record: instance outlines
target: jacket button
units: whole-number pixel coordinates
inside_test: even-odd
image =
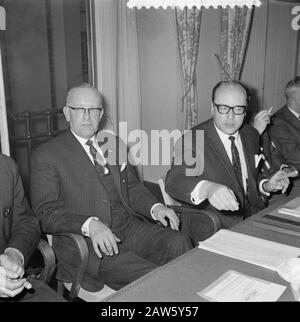
[[[4,211],[4,217],[7,217],[8,216],[10,212],[10,208],[6,208]]]

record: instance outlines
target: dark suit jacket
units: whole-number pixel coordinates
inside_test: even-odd
[[[50,235],[61,232],[68,232],[81,234],[81,227],[88,218],[92,216],[96,217],[111,227],[110,204],[110,199],[100,182],[94,166],[86,153],[74,135],[69,130],[41,146],[35,150],[32,157],[31,184],[32,205],[41,223],[42,230]],[[132,209],[128,216],[130,221],[138,213],[144,218],[151,218],[150,209],[157,201],[147,189],[138,180],[134,168],[128,164],[121,173],[119,165],[111,165],[110,169],[115,185],[120,192],[121,196]],[[68,269],[73,276],[74,266],[78,266],[78,260],[76,250],[70,240],[66,239],[58,244],[54,245],[63,265],[69,264]],[[88,271],[94,272],[93,264],[89,263]],[[64,274],[68,273],[66,268]],[[92,252],[93,248],[89,245]]]
[[[276,112],[272,118],[271,117],[272,123],[269,129],[269,134],[271,139],[274,143],[278,149],[287,161],[291,163],[299,169],[300,169],[300,120],[285,106]]]
[[[38,221],[31,210],[24,195],[24,192],[21,180],[15,162],[10,158],[0,154],[0,255],[8,247],[12,247],[17,249],[24,255],[25,265],[35,249],[40,239],[40,231]]]
[[[197,176],[185,176],[186,165],[179,166],[173,165],[166,178],[166,190],[172,197],[186,203],[194,205],[191,201],[190,196],[196,185],[202,180],[206,180],[225,185],[233,191],[240,203],[240,208],[242,207],[243,193],[239,185],[229,158],[216,130],[214,125],[213,118],[192,128],[193,133],[198,130],[204,130],[204,169],[202,174]],[[251,125],[244,124],[240,130],[241,138],[244,150],[248,174],[248,196],[249,202],[252,208],[252,213],[264,208],[264,203],[258,191],[258,181],[263,178],[259,175],[262,161],[257,168],[255,164],[255,155],[260,155],[259,140],[259,134]],[[200,208],[204,207],[208,203],[204,203],[197,206]],[[193,152],[195,155],[195,141],[193,141]],[[223,212],[229,215],[230,212]]]

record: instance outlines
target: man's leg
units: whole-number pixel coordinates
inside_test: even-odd
[[[103,255],[100,266],[99,273],[99,278],[107,285],[113,289],[117,290],[121,288],[134,281],[140,277],[148,273],[158,266],[141,257],[124,247],[123,243],[118,244],[119,248],[119,254],[112,256],[107,256]]]
[[[122,232],[118,232],[123,242],[126,247],[140,256],[150,261],[159,265],[162,265],[181,255],[189,250],[193,247],[190,238],[185,233],[172,230],[170,228],[166,228],[158,224],[143,221],[136,219],[138,220],[132,220],[126,228]]]

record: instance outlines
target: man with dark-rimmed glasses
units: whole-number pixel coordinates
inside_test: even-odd
[[[267,196],[272,192],[280,190],[284,193],[289,185],[289,178],[282,178],[278,172],[270,178],[265,178],[261,171],[264,156],[260,153],[259,142],[259,133],[251,126],[243,122],[247,111],[248,98],[246,86],[236,81],[222,81],[215,86],[212,92],[212,100],[211,111],[213,118],[193,128],[192,131],[204,131],[204,152],[204,167],[203,172],[196,176],[190,176],[186,175],[187,164],[173,165],[167,176],[166,183],[167,192],[174,198],[192,205],[200,209],[209,208],[218,212],[224,228],[230,227],[245,218],[265,207],[263,196]],[[196,153],[195,142],[192,142],[193,152]],[[194,220],[190,227],[196,227],[197,225]],[[192,234],[197,238],[194,228]]]

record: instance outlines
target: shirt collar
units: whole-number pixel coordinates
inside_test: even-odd
[[[94,141],[93,142],[94,145],[95,143],[96,137],[95,135],[89,139],[86,139],[79,136],[72,130],[71,131],[71,132],[80,143],[83,146],[85,146],[87,141],[90,140]]]
[[[288,108],[291,112],[292,113],[299,119],[300,118],[300,114],[292,109],[293,108],[288,107]]]
[[[227,139],[231,136],[235,137],[236,141],[239,140],[240,136],[239,131],[238,131],[235,133],[231,135],[226,134],[217,128],[217,127],[214,123],[214,125],[219,136],[223,144],[225,144],[225,142],[229,140]]]

